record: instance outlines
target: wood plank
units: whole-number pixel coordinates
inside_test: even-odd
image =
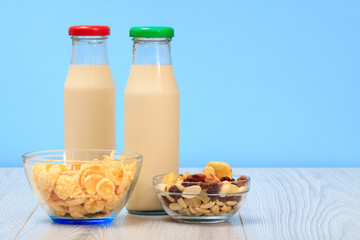
[[[241,222],[239,213],[234,216],[227,222],[219,224],[193,224],[177,223],[168,216],[141,216],[128,214],[125,208],[114,221],[113,223],[105,226],[89,226],[69,225],[53,224],[42,209],[38,208],[35,212],[19,235],[18,239],[50,239],[54,240],[61,239],[145,239],[154,240],[199,239],[246,239]]]
[[[24,225],[30,216],[37,205],[37,202],[33,196],[29,185],[26,178],[25,173],[23,168],[0,168],[0,204],[1,208],[0,213],[0,233],[1,239],[14,239],[17,234],[21,229]]]
[[[116,239],[131,239],[166,240],[173,239],[177,240],[190,239],[246,239],[240,221],[239,215],[233,216],[228,222],[219,224],[192,224],[178,223],[174,221],[168,216],[141,216],[128,214],[126,208],[122,211],[112,224],[107,225],[93,226],[69,225],[53,224],[42,209],[38,208],[19,235],[18,239],[50,239],[54,240],[73,239],[94,239],[98,240],[103,239],[109,240]]]
[[[353,239],[360,239],[360,168],[300,168],[252,169],[248,168],[243,170],[244,173],[252,177],[251,189],[247,199],[243,207],[240,211],[248,239]]]

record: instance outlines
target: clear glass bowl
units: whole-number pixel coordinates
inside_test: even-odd
[[[54,222],[65,224],[105,224],[110,222],[115,218],[125,205],[130,195],[134,188],[140,171],[142,160],[142,155],[137,153],[119,151],[78,149],[79,150],[55,150],[32,152],[23,155],[23,162],[27,178],[34,194],[40,205]]]
[[[246,176],[246,179],[232,182],[230,181],[205,183],[207,182],[181,182],[162,180],[166,175],[158,175],[153,178],[154,189],[161,203],[164,210],[175,220],[179,222],[192,223],[214,223],[225,222],[237,212],[243,204],[250,189],[250,177]],[[235,180],[238,176],[234,176]]]

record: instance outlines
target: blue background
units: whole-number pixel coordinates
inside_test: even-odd
[[[226,161],[237,167],[360,166],[360,1],[355,1],[195,1],[191,0],[181,1],[43,1],[3,1],[0,10],[1,29],[0,142],[0,166],[22,166],[21,154],[30,151],[63,148],[63,88],[71,57],[71,40],[67,34],[68,26],[86,24],[102,24],[111,26],[111,35],[108,42],[109,59],[117,89],[117,149],[123,149],[123,95],[132,59],[132,42],[128,35],[129,27],[139,25],[171,26],[175,28],[175,37],[172,43],[173,64],[181,95],[180,144],[180,166],[203,166],[210,160]]]

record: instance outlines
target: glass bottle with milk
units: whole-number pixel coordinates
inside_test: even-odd
[[[179,90],[174,75],[171,63],[170,48],[170,42],[174,34],[173,28],[167,27],[134,27],[130,29],[130,37],[133,37],[133,60],[127,84],[125,90],[124,113],[124,120],[125,126],[124,130],[125,140],[124,138],[125,151],[140,152],[143,156],[143,161],[140,175],[134,190],[126,206],[129,212],[136,214],[162,214],[163,210],[153,190],[152,177],[156,175],[173,172],[178,173],[179,143]]]
[[[108,62],[107,55],[106,44],[107,36],[110,35],[110,28],[106,26],[90,25],[83,25],[69,27],[69,33],[72,37],[73,46],[72,59],[65,85],[64,92],[64,111],[65,149],[116,149],[115,116],[115,86]]]

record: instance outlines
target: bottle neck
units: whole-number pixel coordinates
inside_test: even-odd
[[[72,36],[72,40],[73,48],[71,64],[85,65],[86,64],[108,64],[107,51],[106,44],[107,36]]]
[[[134,43],[133,46],[133,60],[132,65],[143,65],[147,64],[156,65],[171,65],[170,44],[171,38],[141,38],[135,37],[137,38],[133,38]]]

